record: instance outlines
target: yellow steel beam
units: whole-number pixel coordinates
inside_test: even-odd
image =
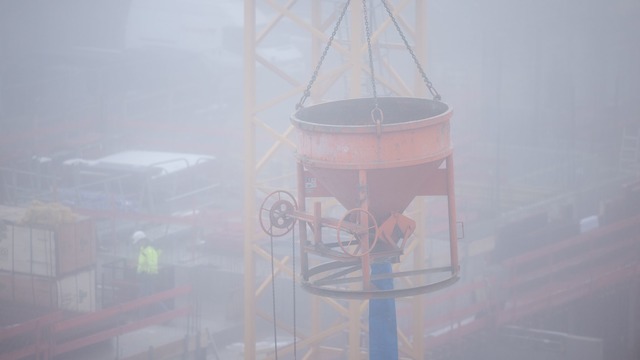
[[[256,44],[255,40],[256,24],[256,0],[245,0],[244,5],[244,62],[244,102],[249,105],[244,107],[243,111],[244,123],[244,173],[245,177],[244,206],[244,218],[245,224],[256,224],[256,206],[254,198],[254,191],[256,179],[255,165],[252,160],[255,156],[256,146],[254,117],[255,113],[252,104],[256,103],[256,91],[255,56]],[[247,359],[255,359],[256,329],[255,323],[256,303],[256,298],[252,296],[255,290],[255,264],[253,252],[253,246],[254,240],[253,231],[244,231],[244,238],[244,320],[244,354]]]

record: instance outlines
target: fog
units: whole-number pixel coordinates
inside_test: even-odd
[[[258,232],[258,246],[268,255],[270,245],[257,224],[245,224],[246,162],[268,160],[258,166],[254,206],[258,207],[270,190],[284,189],[295,193],[295,150],[288,144],[273,146],[290,126],[290,117],[314,71],[312,37],[287,17],[259,42],[256,54],[283,69],[284,77],[257,63],[255,89],[247,89],[243,49],[244,12],[241,0],[100,0],[0,1],[0,205],[14,207],[57,201],[96,217],[96,276],[98,287],[118,260],[131,269],[138,255],[129,237],[142,228],[163,247],[163,262],[172,269],[166,284],[191,284],[199,301],[197,319],[217,345],[208,355],[240,356],[246,323],[243,318],[245,269],[243,246],[246,232]],[[419,59],[433,85],[452,108],[451,133],[455,162],[455,186],[461,268],[460,281],[448,290],[419,297],[424,310],[424,357],[431,359],[637,359],[640,355],[638,244],[640,200],[640,5],[636,0],[450,1],[428,0],[426,19],[426,59]],[[271,262],[258,256],[255,268],[256,285],[264,287],[256,305],[259,316],[254,322],[257,347],[273,347],[272,317],[289,326],[295,315],[299,331],[309,333],[334,326],[342,317],[329,306],[313,307],[310,295],[292,284],[288,271],[278,275],[273,287],[278,296],[273,305],[270,290]],[[447,244],[445,205],[437,200],[427,206],[428,260],[434,263]],[[384,56],[411,88],[416,71],[409,55],[377,48],[375,56]],[[413,299],[397,301],[398,330],[409,338],[413,337]],[[322,90],[322,101],[346,99],[350,84],[347,76]],[[256,1],[256,27],[268,28],[278,12],[267,2]],[[343,1],[321,0],[327,36]],[[303,19],[311,19],[311,1],[275,2]],[[350,60],[331,48],[322,66],[328,71]],[[338,337],[320,340],[322,347],[349,347],[346,329]],[[370,1],[373,30],[387,16],[377,1]],[[349,18],[336,33],[336,41],[346,45],[352,32]],[[256,117],[269,127],[246,126],[246,108],[259,109]],[[276,259],[291,255],[290,238],[275,243]],[[186,164],[152,174],[139,169],[157,163]],[[378,84],[378,96],[396,96],[391,86]],[[110,296],[96,300],[95,309],[120,301]],[[392,72],[376,57],[377,74],[388,77]],[[412,358],[411,346],[401,341],[400,358]],[[279,329],[279,341],[291,344],[290,330]],[[371,97],[371,84],[363,77],[360,93]],[[411,24],[415,7],[412,3],[401,13]],[[391,27],[381,38],[398,42]],[[345,210],[335,205],[325,212],[332,216]],[[313,310],[325,317],[311,324]],[[112,160],[123,153],[127,160]],[[364,334],[360,346],[368,346]]]

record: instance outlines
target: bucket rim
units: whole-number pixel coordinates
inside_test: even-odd
[[[383,131],[383,132],[400,131],[428,126],[447,121],[452,117],[453,109],[446,103],[430,99],[413,97],[395,97],[377,97],[379,106],[384,112],[384,107],[413,104],[423,107],[416,111],[432,111],[424,116],[415,116],[405,121],[382,122],[378,125],[372,119],[370,123],[350,124],[346,122],[342,123],[326,123],[319,121],[313,121],[308,118],[325,114],[329,106],[338,107],[332,111],[347,110],[351,107],[363,107],[371,104],[371,112],[375,107],[375,99],[370,97],[356,98],[324,102],[299,109],[290,116],[291,123],[300,130],[314,132],[331,132],[364,133]],[[357,110],[363,111],[361,108]]]

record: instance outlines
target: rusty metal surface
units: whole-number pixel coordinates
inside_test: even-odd
[[[378,124],[374,120],[372,99],[366,98],[334,101],[305,108],[298,111],[291,118],[292,123],[299,131],[299,144],[298,155],[303,163],[309,167],[353,169],[372,169],[414,165],[441,160],[451,153],[450,128],[451,109],[446,104],[426,99],[399,97],[379,98],[379,108],[385,116]]]

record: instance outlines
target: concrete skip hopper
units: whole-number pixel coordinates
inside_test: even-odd
[[[281,236],[292,230],[295,222],[300,221],[301,269],[304,287],[312,293],[339,298],[383,298],[409,296],[432,291],[455,282],[458,277],[457,241],[453,179],[453,164],[450,131],[451,108],[443,102],[419,98],[399,97],[380,97],[334,101],[302,108],[292,115],[291,122],[298,131],[298,147],[297,151],[298,179],[297,199],[287,192],[279,191],[271,194],[262,205],[260,221],[264,231],[273,236]],[[412,201],[419,196],[447,196],[450,249],[450,265],[438,268],[415,267],[419,261],[408,271],[400,262],[408,241],[414,234],[416,222],[403,214]],[[307,199],[335,198],[347,211],[341,219],[323,218],[320,202],[313,203],[312,212],[307,212]],[[376,280],[397,278],[411,276],[411,286],[380,290],[375,285]],[[334,229],[337,241],[323,240],[323,228]],[[386,272],[372,271],[372,266],[394,263],[393,270]]]

